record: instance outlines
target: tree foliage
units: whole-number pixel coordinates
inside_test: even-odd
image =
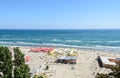
[[[15,66],[17,66],[25,64],[24,55],[24,53],[23,55],[21,51],[20,51],[18,47],[14,48],[14,60],[15,58],[14,62]]]
[[[16,78],[30,78],[30,73],[29,75],[30,67],[29,69],[28,65],[25,64],[24,56],[21,51],[20,51],[18,47],[16,48],[14,48],[14,58],[15,56],[14,65],[15,63],[14,76]]]
[[[14,70],[14,78],[26,78],[30,78],[30,74],[29,73],[30,69],[28,65],[25,64],[24,56],[21,51],[20,51],[18,47],[16,48],[14,48],[14,63],[12,60],[12,54],[9,49],[10,48],[6,47],[1,46],[0,49],[0,72],[2,72],[2,78],[13,78],[12,76],[13,68],[14,67],[15,67]]]
[[[0,72],[4,73],[3,74],[3,76],[1,77],[6,78],[11,78],[12,76],[12,72],[13,64],[12,59],[12,55],[8,47],[5,47],[1,46],[0,49]]]

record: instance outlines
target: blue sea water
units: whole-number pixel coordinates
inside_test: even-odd
[[[65,30],[0,30],[0,45],[21,46],[53,46],[68,47],[85,48],[92,48],[105,49],[116,50],[120,50],[120,30],[114,29],[116,30],[104,29],[102,30],[98,29],[88,30],[90,29],[73,30],[67,30],[63,29]]]

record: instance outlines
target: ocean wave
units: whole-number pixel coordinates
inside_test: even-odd
[[[12,36],[14,35],[6,34],[4,35],[1,36],[3,37],[7,37]]]
[[[15,40],[19,40],[17,41],[22,40],[31,40],[36,41],[40,41],[42,39],[36,39],[28,38],[30,39],[24,38],[0,38],[0,40],[13,40],[11,41]]]
[[[120,41],[106,41],[104,42],[115,43],[120,43]]]
[[[31,39],[35,41],[40,41],[42,39]]]
[[[89,41],[87,42],[96,43],[103,43],[105,41]]]
[[[82,42],[79,40],[64,40],[67,42]]]
[[[50,46],[63,47],[69,47],[74,48],[85,49],[89,49],[102,50],[107,50],[110,51],[108,50],[113,51],[120,51],[120,46],[103,46],[99,45],[93,46],[83,46],[71,45],[63,44],[59,44],[47,43],[43,43],[43,45],[47,46],[45,45]]]
[[[4,44],[9,45],[38,45],[38,43],[34,43],[24,42],[18,41],[18,42],[6,41],[0,41],[1,46],[2,44],[6,45]]]
[[[0,41],[0,44],[12,44],[14,42],[9,41],[11,42]]]
[[[10,42],[6,41],[0,41],[0,44],[3,45],[13,45],[18,46],[16,45],[25,46],[46,46],[59,47],[69,47],[78,48],[91,49],[96,49],[109,50],[120,50],[120,46],[103,46],[99,45],[89,46],[82,46],[74,45],[62,44],[48,43],[34,43],[26,42],[22,42],[20,41],[16,42],[8,41]]]
[[[42,43],[43,45],[54,46],[71,46],[69,45],[64,44],[60,44],[48,43]]]
[[[83,46],[71,45],[65,44],[61,44],[49,43],[43,43],[42,45],[48,46],[61,47],[66,47],[79,48],[91,48],[89,47]]]
[[[120,43],[120,41],[83,41],[81,42],[85,42],[88,43],[86,42],[91,43]]]
[[[0,40],[27,40],[29,39],[19,38],[0,38]]]
[[[55,39],[50,40],[53,41],[62,41],[64,40]]]
[[[101,48],[112,49],[120,49],[120,46],[104,46],[96,45],[95,47]]]
[[[4,36],[12,36],[14,35],[7,34]]]
[[[73,45],[61,44],[49,43],[36,43],[24,42],[20,41],[16,42],[8,41],[0,41],[1,46],[2,44],[7,45],[26,45],[30,46],[28,45],[39,46],[39,45],[42,46],[42,45],[45,46],[54,46],[67,47],[80,47],[82,46]]]
[[[19,41],[14,44],[18,44],[29,45],[37,45],[37,43],[34,43],[24,42]]]

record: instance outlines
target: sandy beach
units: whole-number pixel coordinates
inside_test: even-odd
[[[114,52],[108,52],[110,51],[103,52],[102,50],[98,50],[82,49],[76,49],[76,50],[78,54],[76,62],[76,64],[65,64],[57,63],[53,62],[55,61],[57,57],[46,54],[48,53],[38,52],[30,52],[28,51],[32,48],[30,47],[20,47],[20,49],[23,53],[24,54],[28,56],[30,56],[30,61],[25,64],[28,64],[29,66],[31,71],[33,72],[33,71],[37,74],[44,74],[48,77],[46,78],[95,78],[95,75],[100,72],[103,73],[107,73],[111,71],[110,69],[102,68],[100,68],[97,60],[96,60],[98,56],[115,57],[113,58],[120,57],[120,53]],[[66,49],[65,48],[56,48],[57,51],[59,49],[59,51],[62,50],[62,51]],[[43,70],[45,69],[45,65],[48,65],[49,67],[49,69],[47,70]],[[69,47],[68,50],[70,49]]]

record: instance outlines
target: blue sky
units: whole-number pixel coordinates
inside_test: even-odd
[[[120,30],[120,0],[0,0],[0,29],[115,29],[119,28]]]

